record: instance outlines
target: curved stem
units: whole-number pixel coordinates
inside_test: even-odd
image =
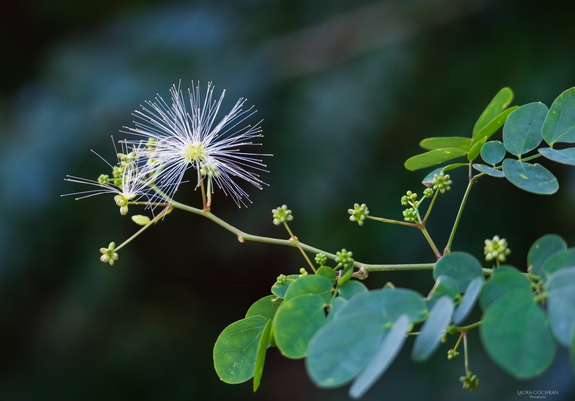
[[[213,214],[209,211],[205,211],[172,200],[171,205],[175,208],[183,210],[206,217],[227,230],[235,234],[240,242],[249,241],[266,243],[293,247],[297,247],[294,241],[248,234],[226,222]],[[361,269],[366,273],[374,271],[396,271],[419,270],[432,270],[436,263],[410,264],[366,264],[355,260],[354,266]],[[299,246],[305,251],[313,253],[323,253],[330,259],[335,260],[337,256],[333,254],[311,246],[298,241]]]

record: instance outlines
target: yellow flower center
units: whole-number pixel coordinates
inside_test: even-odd
[[[196,143],[190,143],[185,146],[182,152],[183,157],[186,162],[190,163],[204,160],[208,155],[205,147],[200,141]]]

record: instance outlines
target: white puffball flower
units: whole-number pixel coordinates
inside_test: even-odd
[[[224,90],[218,100],[212,100],[214,87],[208,82],[206,95],[202,102],[199,84],[189,91],[189,112],[180,86],[170,88],[171,106],[158,94],[154,101],[147,101],[141,111],[135,110],[134,115],[140,121],[134,121],[135,127],[126,127],[124,132],[142,136],[149,146],[140,148],[142,152],[141,158],[148,159],[152,169],[156,169],[156,186],[171,199],[182,182],[185,171],[193,167],[197,173],[197,187],[205,180],[208,192],[212,192],[216,184],[226,195],[230,195],[238,206],[246,205],[245,200],[251,203],[248,193],[235,181],[244,181],[260,189],[266,184],[261,180],[258,172],[268,172],[260,157],[272,155],[246,152],[241,148],[262,145],[252,140],[263,137],[260,124],[241,126],[245,121],[256,113],[253,106],[245,110],[241,109],[247,99],[240,98],[230,112],[218,122],[215,122],[225,94]]]

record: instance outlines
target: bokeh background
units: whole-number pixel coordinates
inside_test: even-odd
[[[348,1],[260,0],[203,1],[113,0],[82,2],[67,0],[23,0],[6,4],[0,14],[0,172],[0,400],[347,400],[347,389],[319,390],[307,379],[303,362],[283,359],[275,349],[269,351],[261,388],[254,396],[250,383],[232,386],[220,382],[212,367],[212,346],[225,326],[242,317],[252,302],[266,295],[279,273],[296,273],[305,263],[296,250],[261,244],[239,244],[233,235],[199,216],[175,212],[124,249],[114,267],[100,263],[98,249],[113,240],[120,243],[138,228],[120,214],[111,197],[103,196],[77,201],[59,195],[83,189],[62,180],[66,174],[95,178],[108,169],[90,150],[114,161],[110,135],[121,138],[120,127],[132,124],[131,112],[158,93],[167,99],[171,84],[214,81],[217,90],[227,89],[226,110],[242,95],[257,107],[265,133],[263,151],[271,153],[265,191],[251,189],[253,205],[240,211],[230,199],[216,194],[213,212],[247,232],[285,238],[285,231],[271,224],[271,209],[286,202],[296,215],[291,227],[302,241],[333,252],[345,247],[366,263],[431,262],[434,257],[418,230],[369,222],[362,227],[348,221],[347,209],[355,202],[367,203],[374,215],[401,219],[400,198],[407,189],[419,191],[424,172],[409,173],[402,168],[403,160],[419,152],[417,143],[427,136],[470,135],[474,122],[495,93],[504,85],[514,89],[516,105],[538,100],[550,105],[557,95],[575,84],[574,2],[473,0]],[[560,178],[560,192],[549,197],[526,194],[504,180],[483,178],[471,194],[454,247],[482,258],[483,240],[497,234],[508,239],[513,252],[508,261],[523,269],[530,244],[544,233],[559,233],[575,246],[575,169],[545,163]],[[473,332],[470,336],[471,368],[481,379],[481,387],[473,394],[460,389],[464,360],[446,361],[447,344],[426,364],[409,361],[410,342],[388,372],[366,396],[365,400],[515,400],[519,390],[557,390],[551,400],[569,400],[575,398],[575,380],[566,349],[559,348],[554,365],[538,379],[518,383],[489,360]],[[427,228],[440,246],[444,246],[465,186],[465,173],[455,172],[453,190],[441,198]],[[374,273],[365,284],[374,289],[389,281],[427,293],[433,284],[431,272]],[[200,199],[191,186],[178,191],[179,201],[197,205]]]

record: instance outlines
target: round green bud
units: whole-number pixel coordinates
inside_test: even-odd
[[[300,276],[304,276],[308,275],[308,273],[305,268],[302,268],[298,271],[300,272]]]
[[[327,261],[327,257],[326,255],[322,253],[318,253],[315,257],[315,262],[320,266],[324,266]]]
[[[441,170],[440,174],[434,174],[434,177],[432,181],[433,188],[434,190],[438,190],[442,193],[445,193],[445,191],[449,191],[451,189],[450,184],[451,186],[452,182],[450,179],[450,176],[442,171]]]
[[[341,251],[337,252],[336,253],[336,263],[340,263],[343,265],[347,265],[353,263],[354,261],[352,252],[348,252],[344,247]]]
[[[109,185],[109,181],[110,179],[109,175],[105,174],[101,174],[98,178],[97,180],[99,184],[104,185]]]
[[[433,188],[426,188],[423,193],[425,197],[430,198],[434,195],[434,191]]]
[[[272,210],[273,218],[273,224],[275,225],[279,225],[293,220],[293,218],[292,211],[288,209],[286,205],[282,205],[282,206]]]
[[[404,220],[408,222],[411,222],[418,223],[418,217],[417,212],[414,208],[410,208],[403,211]]]
[[[142,215],[136,215],[132,216],[132,221],[141,226],[145,226],[146,225],[150,222],[150,218],[146,216]]]
[[[123,216],[127,214],[129,210],[128,211],[128,206],[123,206],[121,207],[120,208],[120,214],[123,215]]]
[[[363,225],[364,221],[369,213],[369,211],[365,203],[360,206],[359,204],[355,203],[353,209],[348,209],[348,212],[350,215],[349,219],[358,223],[359,227]]]

